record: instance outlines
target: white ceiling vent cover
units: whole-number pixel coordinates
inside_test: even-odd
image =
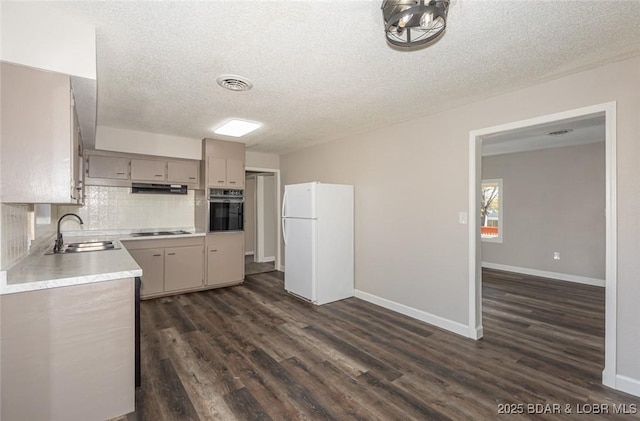
[[[248,80],[240,76],[227,74],[228,75],[222,75],[216,79],[217,83],[222,87],[229,90],[236,91],[246,91],[251,89],[254,85]]]

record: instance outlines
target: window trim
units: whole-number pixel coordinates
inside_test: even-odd
[[[480,185],[480,193],[482,196],[482,184],[498,184],[499,195],[498,216],[499,214],[498,223],[498,236],[490,238],[483,238],[481,233],[480,236],[482,242],[495,243],[503,243],[504,225],[503,194],[504,190],[503,185],[503,178],[496,178],[492,179],[482,179]],[[479,227],[482,228],[482,225]]]

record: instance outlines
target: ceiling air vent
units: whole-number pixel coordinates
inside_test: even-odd
[[[251,89],[253,85],[249,80],[240,76],[234,75],[222,75],[217,78],[217,83],[222,87],[229,90],[236,91],[246,91]]]
[[[565,129],[561,130],[554,131],[547,133],[547,135],[552,136],[561,136],[569,133],[573,131],[573,129]]]

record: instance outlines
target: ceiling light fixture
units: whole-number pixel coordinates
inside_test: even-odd
[[[445,31],[449,0],[383,0],[382,7],[386,37],[390,44],[400,47],[413,47],[426,44],[438,38]]]
[[[245,135],[259,128],[262,124],[257,122],[253,122],[244,120],[235,119],[231,119],[226,122],[214,130],[214,133],[222,135],[236,137],[240,137]]]

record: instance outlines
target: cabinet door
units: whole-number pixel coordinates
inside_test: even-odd
[[[141,289],[141,295],[142,297],[164,292],[164,274],[165,270],[164,263],[164,249],[159,248],[157,249],[148,249],[130,250],[129,252],[136,262],[143,270]]]
[[[168,171],[168,181],[173,182],[185,184],[194,183],[198,183],[198,164],[189,162],[173,162],[169,161],[167,165]]]
[[[227,183],[226,176],[227,173],[226,168],[226,160],[222,158],[210,157],[209,160],[209,178],[208,182],[209,186],[214,187],[225,187]]]
[[[126,180],[129,179],[129,170],[130,158],[92,155],[91,154],[88,158],[88,176],[95,178],[118,179]]]
[[[207,239],[209,245],[207,248],[207,285],[216,285],[237,282],[241,282],[244,278],[244,237],[243,233],[236,233],[232,234],[218,234],[209,236]]]
[[[186,247],[165,248],[165,292],[199,287],[203,285],[203,273],[204,269],[203,250],[203,246],[190,246]]]
[[[138,159],[131,159],[131,180],[150,181],[152,182],[157,181],[166,181],[166,161],[161,161]]]
[[[244,165],[244,161],[240,160],[228,159],[226,161],[226,171],[227,183],[228,187],[235,188],[244,188],[245,172]]]
[[[1,202],[26,203],[77,203],[72,192],[72,137],[73,129],[71,89],[69,76],[57,73],[38,70],[1,61],[0,66],[1,106],[0,111],[0,136],[2,147],[0,155],[0,190],[2,194]]]

